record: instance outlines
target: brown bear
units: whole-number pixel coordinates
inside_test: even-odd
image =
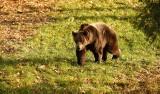
[[[115,59],[119,57],[121,53],[121,51],[118,46],[118,42],[116,34],[117,33],[104,23],[100,22],[95,22],[97,23],[89,24],[82,24],[78,32],[72,32],[73,37],[76,45],[76,52],[77,60],[79,65],[83,65],[85,63],[86,55],[86,51],[89,50],[94,54],[95,62],[102,62],[102,60],[105,61],[107,60],[107,54],[108,52],[112,54],[113,54],[112,60],[113,59]]]

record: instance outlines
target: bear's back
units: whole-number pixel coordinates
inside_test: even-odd
[[[92,26],[96,28],[98,32],[99,32],[104,35],[115,35],[116,32],[112,29],[106,24],[102,22],[98,22],[90,24]]]
[[[111,29],[108,25],[102,22],[98,22],[90,24],[90,25],[94,27],[100,32],[114,34],[115,32],[115,31]]]

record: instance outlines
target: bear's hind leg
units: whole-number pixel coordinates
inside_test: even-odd
[[[113,55],[112,59],[116,59],[120,56],[117,55]]]
[[[120,57],[121,51],[119,48],[118,50],[114,51],[112,59],[116,59]]]
[[[106,45],[103,49],[103,55],[102,60],[105,61],[107,60],[108,46],[109,45]]]
[[[100,47],[98,51],[97,50],[98,58],[98,62],[101,63],[102,61],[103,51],[104,50]]]
[[[107,52],[104,48],[103,53],[102,60],[105,61],[107,60]]]

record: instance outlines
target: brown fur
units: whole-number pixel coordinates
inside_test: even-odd
[[[86,55],[86,51],[89,50],[93,53],[95,58],[95,62],[102,62],[102,60],[105,61],[107,60],[107,54],[108,52],[112,54],[113,54],[112,60],[113,59],[115,59],[119,57],[121,53],[121,52],[118,46],[118,42],[116,34],[114,30],[113,30],[104,23],[98,22],[97,23],[89,24],[82,24],[78,32],[72,32],[76,46],[76,52],[77,60],[79,65],[83,65],[85,63]]]

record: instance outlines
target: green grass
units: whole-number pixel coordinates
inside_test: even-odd
[[[14,20],[16,24],[12,24],[5,22],[0,24],[0,32],[4,32],[10,30],[11,33],[8,34],[0,33],[4,36],[0,38],[0,54],[0,92],[6,94],[38,94],[38,93],[42,94],[81,93],[93,94],[114,93],[118,94],[121,93],[131,93],[135,94],[148,93],[160,93],[160,67],[159,69],[160,64],[159,49],[156,48],[156,46],[152,45],[148,42],[146,36],[140,31],[142,30],[137,30],[133,23],[141,8],[141,4],[136,1],[138,0],[127,1],[129,0],[102,0],[98,1],[88,0],[72,0],[64,1],[60,1],[53,2],[48,6],[40,8],[40,10],[33,10],[38,8],[32,4],[31,11],[32,12],[16,13],[11,12],[5,17],[12,21],[13,20],[9,18],[15,18]],[[87,54],[87,60],[85,66],[78,66],[76,61],[75,50],[75,45],[72,36],[71,32],[78,30],[82,23],[91,23],[96,22],[104,22],[111,26],[117,33],[120,48],[122,51],[122,57],[116,60],[111,60],[111,55],[109,55],[108,61],[103,63],[99,64],[93,62],[94,59],[92,54],[89,51]],[[16,17],[27,17],[24,15],[28,15],[32,19],[26,18],[26,20],[18,19],[17,21]]]

